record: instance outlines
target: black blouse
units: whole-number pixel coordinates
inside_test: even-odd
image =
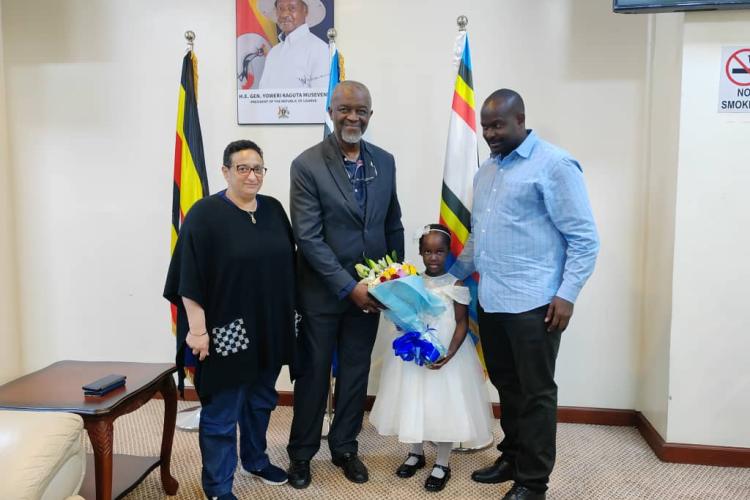
[[[204,308],[210,340],[209,356],[202,362],[197,363],[194,383],[199,395],[203,398],[219,390],[253,382],[260,371],[292,363],[295,340],[295,295],[294,242],[290,224],[281,203],[272,197],[259,195],[254,224],[249,214],[216,194],[198,201],[190,210],[181,228],[167,275],[164,297],[178,307],[176,362],[182,375],[188,323],[181,297],[192,299]]]

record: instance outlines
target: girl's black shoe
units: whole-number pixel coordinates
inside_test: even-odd
[[[450,467],[435,464],[433,468],[438,468],[444,471],[444,476],[441,478],[439,478],[430,474],[426,480],[424,486],[427,491],[432,492],[438,492],[443,490],[451,475],[451,471]]]
[[[409,452],[406,461],[398,467],[396,471],[396,475],[401,478],[408,478],[414,476],[417,470],[423,468],[425,465],[425,460],[424,455],[420,455]],[[413,465],[409,465],[405,462],[412,457],[417,458],[417,463]]]

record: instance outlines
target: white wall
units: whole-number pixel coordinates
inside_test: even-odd
[[[3,38],[2,25],[2,8],[0,4],[0,343],[3,347],[0,351],[0,384],[19,375],[21,371],[20,346],[20,335],[17,322],[16,280],[14,251],[15,247],[15,235],[14,231],[11,177],[7,153],[8,149],[6,112],[5,107],[5,88]]]
[[[717,114],[719,75],[721,71],[721,46],[750,45],[750,11],[686,15],[684,38],[675,242],[673,300],[667,441],[731,446],[750,447],[750,361],[750,337],[747,332],[748,286],[750,279],[750,262],[748,258],[750,215],[747,202],[747,189],[750,184],[750,170],[747,155],[750,142],[750,114]]]
[[[662,436],[666,437],[669,381],[669,354],[671,327],[675,205],[676,201],[680,102],[683,14],[662,14],[650,17],[651,34],[647,105],[650,114],[644,130],[648,135],[648,143],[644,150],[648,173],[645,177],[644,192],[648,195],[645,225],[643,284],[642,291],[643,315],[637,407]]]
[[[518,47],[509,54],[509,61],[485,77],[489,84],[479,95],[486,96],[494,86],[507,85],[517,88],[526,96],[528,122],[550,140],[569,149],[582,163],[602,243],[596,271],[578,301],[572,325],[564,334],[557,366],[560,405],[631,408],[635,405],[635,374],[637,366],[637,339],[640,322],[641,237],[644,200],[642,189],[643,106],[645,84],[646,18],[614,15],[606,2],[518,2],[516,12],[506,14],[504,9],[496,8],[503,35],[496,45],[484,44],[485,61],[499,60],[503,47]],[[489,23],[484,37],[497,37],[498,26]]]
[[[167,303],[160,298],[167,262],[175,113],[184,30],[194,29],[199,60],[201,120],[212,191],[222,187],[218,166],[223,145],[243,136],[257,140],[265,150],[270,171],[263,191],[288,203],[288,165],[295,155],[321,138],[321,126],[236,126],[234,88],[234,1],[41,1],[3,0],[9,127],[19,239],[20,289],[25,371],[65,358],[159,361],[173,359],[173,341],[169,332]],[[607,1],[476,1],[460,5],[450,0],[419,2],[339,0],[336,12],[339,48],[345,53],[347,77],[367,83],[372,90],[375,114],[371,123],[370,139],[395,153],[399,167],[399,185],[407,231],[437,219],[440,184],[454,74],[450,63],[458,14],[468,15],[478,102],[501,85],[517,89],[526,97],[528,123],[544,137],[570,150],[583,165],[602,239],[602,248],[597,270],[579,299],[571,328],[565,333],[558,364],[561,405],[634,408],[640,327],[643,225],[645,210],[642,125],[646,64],[646,17],[613,15]],[[408,238],[408,256],[416,259],[416,245]],[[378,370],[374,369],[371,390],[376,391]],[[383,335],[377,348],[382,352],[387,341]]]

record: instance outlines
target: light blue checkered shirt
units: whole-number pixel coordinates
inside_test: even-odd
[[[463,278],[476,271],[480,274],[479,301],[486,312],[519,313],[546,305],[555,295],[574,303],[583,286],[593,271],[599,247],[599,241],[580,165],[565,151],[538,138],[532,130],[524,142],[504,158],[492,157],[483,163],[474,178],[474,198],[472,212],[472,232],[462,254],[449,272]]]

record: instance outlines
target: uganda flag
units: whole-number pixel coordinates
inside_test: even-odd
[[[181,82],[179,92],[174,161],[171,243],[170,254],[173,253],[182,222],[188,211],[196,201],[206,196],[209,192],[197,103],[197,59],[191,49],[183,58]],[[195,359],[190,350],[186,348],[186,371],[195,368]],[[177,323],[177,308],[172,304],[172,330],[176,333]]]
[[[448,227],[451,234],[451,246],[446,268],[450,267],[462,251],[471,230],[471,212],[473,188],[473,178],[479,167],[476,128],[475,103],[470,52],[467,31],[461,30],[457,36],[455,54],[458,68],[455,82],[449,126],[449,132],[444,167],[440,209],[440,223]],[[477,348],[480,360],[484,366],[477,321],[477,292],[478,276],[475,274],[464,281],[471,291],[472,299],[469,311],[470,315],[470,335]]]

